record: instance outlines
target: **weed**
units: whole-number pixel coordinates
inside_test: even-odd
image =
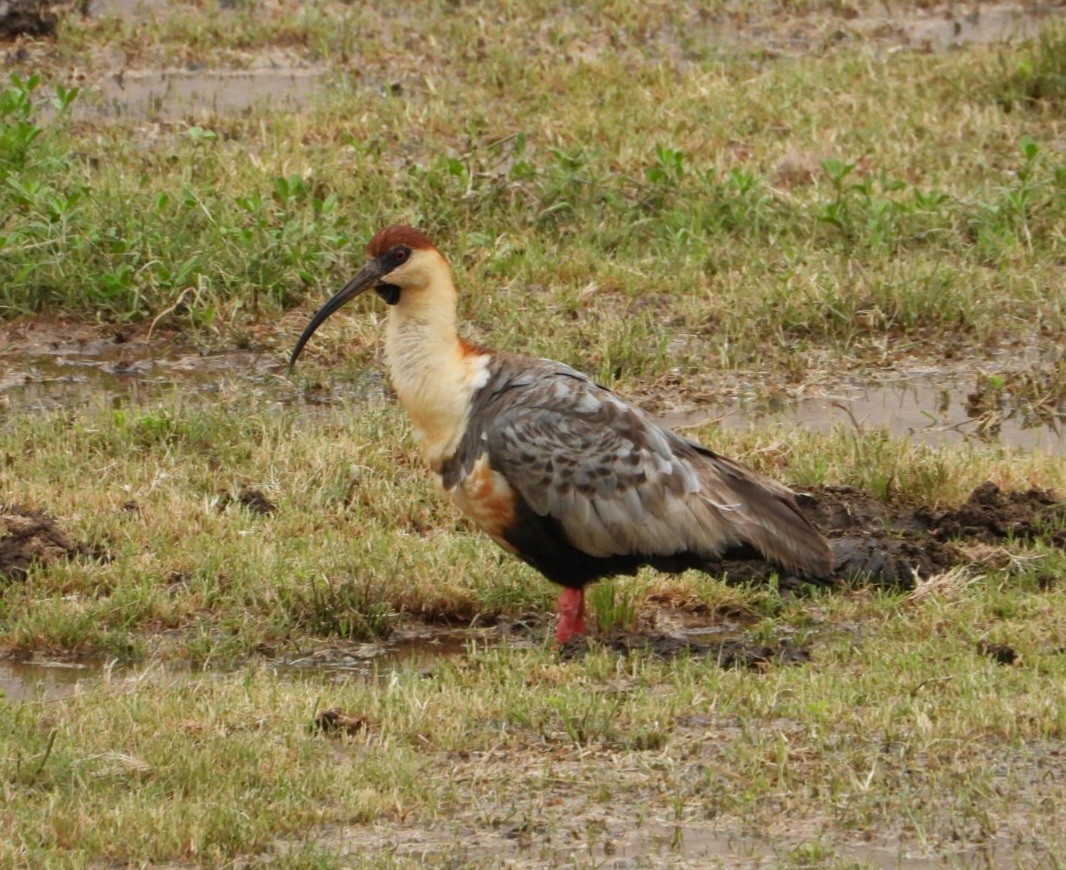
[[[1036,110],[1043,106],[1054,109],[1066,103],[1066,27],[1059,22],[1053,22],[1041,31],[1039,36],[1031,40],[1017,51],[997,58],[998,69],[992,80],[991,90],[999,103],[1007,110],[1019,106]]]
[[[376,592],[364,582],[350,579],[337,581],[325,576],[279,590],[278,595],[280,608],[294,628],[315,636],[336,637],[348,640],[367,640],[387,635],[395,616]]]
[[[631,628],[636,616],[637,604],[643,590],[634,582],[623,582],[600,584],[592,587],[588,595],[588,600],[593,611],[596,615],[598,628],[602,632],[607,632],[614,628]]]

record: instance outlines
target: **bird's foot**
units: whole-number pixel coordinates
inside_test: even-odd
[[[567,640],[573,636],[584,633],[584,594],[582,589],[566,588],[558,598],[557,605],[558,620],[554,639],[560,644],[565,644]]]

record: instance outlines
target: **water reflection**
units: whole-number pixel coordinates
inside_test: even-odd
[[[893,434],[931,445],[955,444],[974,439],[1066,456],[1066,395],[1055,396],[1054,382],[1045,390],[1028,375],[1029,391],[1014,389],[999,378],[970,373],[964,376],[934,372],[878,381],[849,381],[823,393],[795,398],[781,396],[719,405],[673,409],[659,416],[669,427],[683,428],[713,421],[730,429],[747,429],[773,421],[820,432],[841,424],[863,429],[885,427]],[[215,401],[220,394],[234,393],[268,402],[322,404],[383,398],[386,389],[376,368],[357,376],[339,375],[310,389],[285,377],[284,361],[279,354],[240,350],[206,354],[140,342],[97,341],[17,353],[0,353],[0,418],[11,414],[81,407],[149,404],[177,394],[184,400]],[[1035,403],[1023,398],[1030,393],[1039,397]]]

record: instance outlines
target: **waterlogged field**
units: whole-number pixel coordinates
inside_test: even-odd
[[[813,3],[541,4],[100,4],[58,19],[52,36],[0,42],[0,315],[0,866],[65,867],[1061,867],[1066,848],[1066,475],[1060,432],[1066,391],[1066,8],[979,3],[965,11],[923,3]],[[422,225],[453,260],[472,339],[570,363],[663,414],[702,442],[794,485],[827,535],[868,544],[869,577],[816,590],[745,561],[722,564],[722,576],[641,574],[592,591],[590,640],[559,650],[550,643],[553,588],[472,530],[431,488],[403,417],[378,373],[381,308],[363,301],[322,329],[291,382],[283,361],[311,311],[352,273],[373,230],[396,220]],[[918,378],[928,391],[906,421],[866,416],[846,397],[872,380]],[[735,404],[784,410],[741,426],[715,420]],[[836,425],[802,414],[815,401],[836,409]]]

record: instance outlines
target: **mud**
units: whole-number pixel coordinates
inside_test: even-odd
[[[333,708],[321,712],[314,717],[312,729],[331,736],[355,736],[369,729],[371,722],[368,717],[360,714],[351,714],[337,708]]]
[[[774,665],[795,665],[807,663],[811,658],[808,646],[784,640],[771,645],[737,639],[713,641],[700,641],[691,637],[626,631],[616,629],[591,641],[582,636],[574,636],[561,647],[561,657],[568,660],[580,658],[592,648],[603,647],[625,655],[635,652],[649,653],[657,657],[668,659],[682,657],[703,659],[714,662],[723,669],[740,668],[762,670]]]
[[[30,567],[35,564],[48,564],[57,560],[82,557],[107,559],[106,551],[98,546],[74,542],[45,512],[21,506],[0,504],[0,583],[24,580]]]
[[[219,505],[219,511],[224,510],[232,504],[236,504],[254,514],[262,516],[273,514],[277,509],[277,505],[258,489],[250,488],[240,491],[235,498],[227,493],[220,498]]]
[[[1019,661],[1020,657],[1016,650],[1010,646],[1005,644],[982,641],[977,644],[977,650],[980,654],[988,657],[997,663],[1003,665],[1012,665]]]
[[[990,482],[974,489],[965,503],[955,509],[938,514],[920,513],[921,518],[928,517],[934,534],[938,539],[969,538],[986,543],[996,543],[1009,539],[1027,541],[1042,539],[1055,546],[1066,547],[1066,502],[1060,501],[1050,491],[1034,489],[1022,492],[1004,492]]]
[[[940,511],[895,505],[849,487],[801,487],[801,509],[830,541],[836,557],[833,581],[853,584],[909,588],[919,581],[954,568],[981,560],[981,552],[966,545],[974,543],[997,544],[1009,541],[1041,541],[1053,547],[1066,547],[1066,503],[1046,490],[1005,492],[990,482],[975,488],[965,502],[957,507]],[[765,582],[776,569],[758,558],[727,558],[711,567],[732,583]],[[786,576],[780,581],[783,588],[799,589],[810,581]]]
[[[63,14],[63,7],[70,8],[76,4],[68,2],[63,3],[46,0],[0,0],[0,39],[13,39],[19,36],[46,37],[54,35],[58,18]]]

